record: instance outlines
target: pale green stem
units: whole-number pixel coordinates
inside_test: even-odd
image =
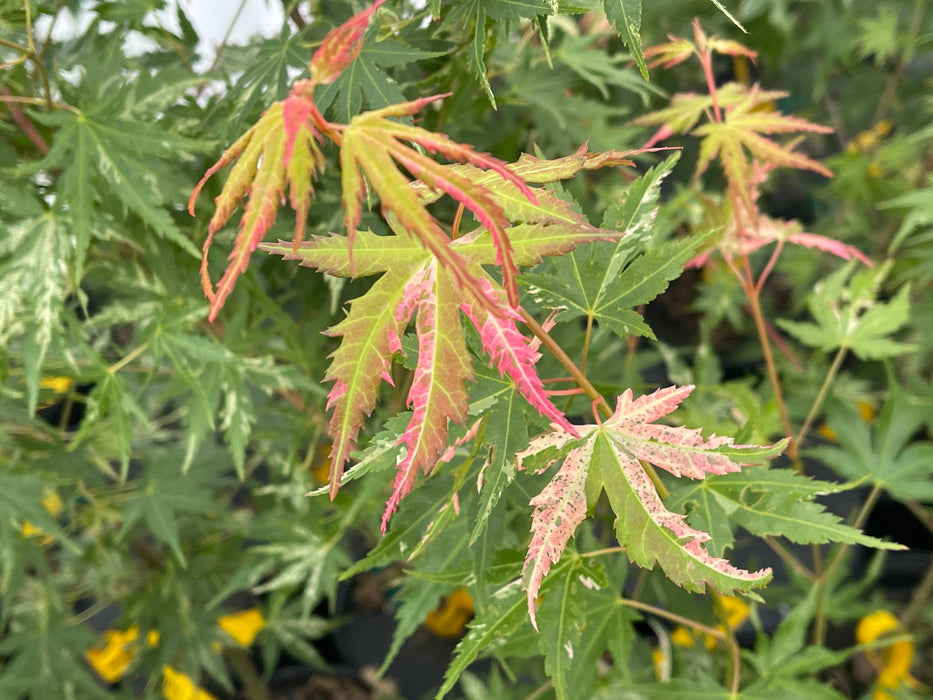
[[[147,340],[127,354],[117,362],[108,367],[108,373],[115,374],[138,357],[148,349],[149,342]]]
[[[815,584],[818,588],[814,622],[813,643],[821,646],[825,642],[826,628],[826,616],[824,607],[825,589],[827,584],[842,561],[850,546],[849,544],[841,544],[829,561],[826,567]],[[861,529],[882,493],[882,487],[876,484],[866,499],[859,512],[853,525],[854,529]]]
[[[620,597],[619,602],[625,606],[644,611],[669,620],[681,625],[692,628],[711,636],[729,645],[731,652],[731,691],[734,696],[738,693],[740,682],[740,662],[739,647],[734,637],[720,630],[709,627],[693,620],[652,605]]]
[[[828,393],[830,387],[837,374],[847,352],[847,348],[843,346],[839,348],[834,358],[830,368],[805,420],[803,425],[797,435],[792,441],[789,450],[790,456],[796,461],[799,457],[799,448],[808,433],[811,426]]]
[[[598,405],[606,417],[611,416],[613,411],[607,401],[601,394],[590,382],[567,354],[527,310],[520,306],[516,309],[528,328],[555,357],[558,361],[569,373],[583,391],[594,403]],[[662,499],[669,497],[669,492],[661,481],[653,467],[645,462],[641,463]]]

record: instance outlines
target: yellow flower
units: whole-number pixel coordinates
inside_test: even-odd
[[[695,646],[695,640],[691,631],[683,626],[678,626],[671,632],[671,642],[676,646],[691,648]]]
[[[191,678],[184,674],[175,670],[169,666],[165,665],[162,669],[163,673],[163,682],[162,689],[163,695],[166,700],[216,700],[215,696],[199,688]]]
[[[913,688],[918,687],[918,682],[909,674],[914,651],[913,641],[908,640],[899,640],[880,650],[870,650],[865,654],[879,672],[872,700],[894,700],[887,690],[895,690],[904,685]],[[888,611],[879,610],[869,614],[861,619],[856,630],[856,641],[860,644],[868,644],[886,636],[900,634],[904,632],[899,620]]]
[[[85,658],[103,680],[109,683],[114,683],[122,677],[130,663],[137,654],[133,644],[137,639],[139,629],[137,625],[133,625],[125,631],[109,630],[104,633],[104,644],[86,651]]]
[[[448,595],[437,608],[429,613],[425,620],[425,624],[435,635],[445,638],[454,638],[459,636],[474,613],[473,600],[465,588],[461,588]]]
[[[247,647],[251,645],[257,635],[265,626],[265,621],[259,609],[252,608],[241,612],[219,618],[218,625],[242,646]]]
[[[716,629],[724,633],[728,630],[734,630],[741,626],[748,617],[750,612],[749,606],[743,599],[732,596],[723,595],[718,597],[720,612],[724,618],[724,622],[717,625]],[[708,650],[713,650],[716,646],[718,642],[717,638],[708,634],[705,637],[705,645]]]

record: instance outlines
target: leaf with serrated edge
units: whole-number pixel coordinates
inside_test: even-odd
[[[306,217],[313,193],[312,176],[323,168],[323,157],[316,143],[318,135],[307,119],[314,107],[301,95],[295,92],[286,99],[271,106],[254,126],[238,139],[204,175],[189,198],[188,209],[193,216],[195,203],[204,185],[211,176],[237,159],[216,202],[217,207],[211,220],[202,252],[201,280],[204,291],[210,302],[209,321],[216,317],[239,277],[246,269],[250,256],[274,222],[286,185],[290,191],[290,202],[297,214],[293,246],[297,246],[303,237]],[[208,253],[216,232],[226,224],[240,201],[248,193],[249,197],[241,221],[229,264],[215,291],[208,272]]]
[[[604,6],[607,17],[613,24],[629,50],[645,80],[649,79],[648,70],[642,50],[640,33],[641,27],[641,0],[604,0]]]
[[[398,464],[393,491],[382,520],[382,532],[386,531],[389,519],[403,497],[410,492],[419,470],[429,473],[446,445],[448,420],[463,424],[466,417],[468,401],[466,382],[472,379],[472,368],[460,326],[456,287],[445,270],[432,263],[427,269],[423,285],[414,292],[421,296],[414,303],[419,309],[417,324],[419,346],[418,361],[408,399],[414,415],[404,433],[399,437],[398,444],[407,447],[405,458]],[[407,318],[398,319],[407,323]]]
[[[639,460],[645,460],[676,475],[700,480],[708,474],[725,474],[779,454],[786,442],[770,448],[735,446],[731,438],[714,436],[704,439],[698,430],[656,424],[657,420],[671,413],[692,390],[694,386],[670,387],[635,399],[630,389],[619,396],[614,414],[600,426],[577,426],[579,440],[556,425],[552,431],[534,439],[527,449],[515,456],[520,466],[539,455],[547,455],[536,463],[538,467],[552,463],[572,444],[560,469],[542,493],[534,498],[533,533],[523,572],[529,616],[535,622],[534,604],[544,575],[560,557],[565,545],[585,515],[587,495],[605,489],[616,516],[616,533],[632,561],[648,569],[657,562],[672,581],[690,590],[702,591],[708,583],[721,592],[747,591],[770,580],[770,569],[751,573],[710,555],[703,546],[711,536],[686,525],[684,516],[666,509]],[[597,486],[590,489],[588,480]]]
[[[527,594],[527,602],[532,624],[538,630],[535,612],[535,600],[543,578],[554,563],[560,559],[566,544],[586,515],[586,500],[585,487],[594,444],[592,440],[587,440],[584,444],[567,455],[561,468],[543,490],[529,502],[534,507],[531,530],[533,534],[523,568],[523,581]]]
[[[462,422],[468,401],[463,386],[473,373],[466,356],[458,311],[463,311],[480,332],[483,347],[502,376],[508,376],[522,396],[547,417],[572,432],[573,428],[549,399],[533,366],[540,355],[515,325],[518,317],[505,303],[503,289],[490,279],[480,265],[497,263],[501,251],[488,230],[481,229],[451,241],[444,235],[443,248],[457,260],[456,265],[442,265],[433,250],[425,249],[410,233],[409,225],[392,215],[386,218],[397,235],[381,236],[357,230],[351,259],[349,238],[338,236],[315,237],[295,249],[290,243],[264,244],[262,249],[339,276],[386,273],[367,294],[351,303],[349,317],[328,332],[344,339],[325,378],[336,382],[329,395],[329,407],[334,409],[330,427],[334,439],[330,493],[335,494],[364,418],[374,407],[380,378],[388,379],[393,354],[400,349],[398,341],[413,314],[418,313],[419,363],[409,399],[416,410],[399,443],[409,448],[398,466],[396,489],[387,507],[385,522],[409,490],[418,471],[431,471],[445,446],[448,422]],[[540,208],[527,213],[532,222],[511,227],[505,233],[514,237],[515,262],[534,265],[542,256],[562,254],[582,242],[621,235],[590,226],[583,216],[570,210],[558,221],[551,216],[550,194],[539,189],[529,201],[514,182],[516,175],[505,176],[495,170],[491,192],[508,188],[529,203],[544,200]],[[578,168],[618,163],[618,157],[578,152]],[[454,270],[461,269],[474,279],[481,296],[456,281]],[[403,179],[394,185],[402,196],[413,195],[416,189]],[[529,161],[546,179],[547,161]],[[446,172],[443,178],[452,182],[467,176],[462,172],[451,178]],[[488,178],[489,172],[470,166],[473,171]],[[437,166],[442,172],[459,166]],[[488,312],[491,304],[500,314]]]

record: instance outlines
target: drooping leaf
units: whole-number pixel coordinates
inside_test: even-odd
[[[587,506],[585,487],[595,442],[588,440],[581,446],[571,451],[566,457],[561,467],[542,492],[533,498],[530,503],[534,508],[531,527],[533,535],[523,569],[523,578],[532,625],[537,629],[535,602],[541,581],[553,564],[560,560],[565,546],[581,522],[585,519]],[[533,443],[529,450],[538,448],[538,444]]]
[[[411,116],[442,96],[436,96],[368,112],[354,117],[341,137],[341,180],[346,227],[351,244],[362,214],[361,203],[365,189],[363,175],[380,198],[383,208],[392,212],[402,226],[419,240],[453,275],[459,285],[468,289],[488,310],[496,312],[495,304],[485,298],[475,278],[469,275],[450,249],[447,236],[436,221],[418,201],[416,192],[399,169],[398,164],[427,186],[450,195],[474,215],[491,234],[497,251],[495,263],[502,269],[503,283],[512,306],[517,305],[516,272],[508,237],[504,233],[510,219],[485,186],[474,182],[454,169],[446,168],[403,142],[416,144],[432,152],[438,152],[455,161],[466,162],[495,173],[516,187],[531,204],[537,204],[535,195],[522,178],[497,159],[476,152],[470,147],[453,141],[445,136],[391,120],[387,117]]]
[[[313,194],[312,177],[323,169],[324,159],[315,141],[320,137],[308,120],[314,105],[296,92],[283,101],[273,104],[257,123],[238,139],[204,175],[189,199],[188,210],[193,216],[195,203],[204,185],[212,175],[238,159],[215,202],[217,206],[211,220],[203,248],[201,273],[203,290],[210,301],[209,321],[216,317],[239,276],[247,267],[251,254],[275,220],[277,211],[286,188],[290,190],[290,202],[296,213],[294,245],[300,244],[304,234],[305,221]],[[229,264],[215,291],[208,270],[208,253],[214,236],[228,221],[239,203],[248,193],[249,199],[245,206]]]
[[[526,450],[516,455],[520,465],[541,453],[548,455],[545,461],[551,463],[566,453],[561,469],[542,493],[531,502],[537,507],[532,525],[533,538],[526,558],[524,582],[529,615],[534,622],[534,603],[543,578],[553,563],[557,561],[585,512],[586,498],[605,490],[616,517],[616,533],[632,561],[647,569],[658,563],[672,581],[690,590],[703,591],[707,584],[724,593],[764,585],[770,578],[770,569],[751,573],[710,555],[703,545],[711,536],[688,526],[681,515],[666,509],[639,460],[644,460],[676,475],[701,480],[708,474],[725,474],[779,454],[786,442],[771,447],[735,446],[731,438],[714,436],[704,439],[698,429],[660,425],[654,422],[672,412],[692,390],[693,386],[665,388],[634,400],[630,389],[620,396],[613,416],[599,426],[577,426],[581,439],[559,428],[534,439]]]
[[[320,237],[299,247],[297,253],[283,243],[262,247],[337,276],[385,273],[364,296],[352,302],[349,316],[329,332],[343,339],[325,378],[335,382],[329,396],[333,442],[331,486],[334,495],[364,418],[375,404],[380,378],[390,379],[389,368],[394,354],[401,349],[400,339],[413,313],[418,313],[419,358],[409,399],[415,412],[400,442],[409,448],[398,468],[396,487],[385,514],[387,519],[411,488],[417,471],[430,472],[446,443],[448,422],[461,423],[466,414],[465,382],[471,377],[471,364],[464,345],[459,313],[463,312],[479,332],[480,344],[500,373],[514,382],[518,392],[545,417],[574,430],[550,401],[533,366],[539,356],[517,329],[517,315],[505,302],[502,289],[480,266],[500,263],[501,242],[510,244],[516,264],[534,264],[544,255],[560,254],[585,241],[613,236],[611,232],[593,227],[547,191],[529,193],[517,174],[499,175],[499,168],[484,170],[469,166],[442,166],[430,160],[421,174],[427,184],[443,190],[446,183],[476,192],[505,219],[507,212],[522,223],[502,229],[500,241],[485,227],[450,241],[442,231],[436,241],[445,258],[437,257],[434,245],[425,248],[411,235],[412,227],[425,225],[420,218],[413,224],[391,216],[387,219],[397,235],[383,236],[357,231],[353,240],[339,236]],[[551,174],[548,161],[535,160],[520,162],[514,169],[538,179],[568,177],[583,168],[616,163],[618,158],[580,153],[573,164],[556,161]],[[401,179],[397,182],[382,180],[384,202],[417,201],[428,196]],[[452,270],[462,269],[474,284],[460,284]],[[386,178],[384,169],[372,177]]]

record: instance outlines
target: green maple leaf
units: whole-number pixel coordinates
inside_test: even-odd
[[[733,521],[758,537],[781,536],[798,544],[842,542],[883,549],[899,548],[841,523],[841,519],[813,500],[816,496],[839,492],[849,487],[799,476],[788,470],[776,469],[750,468],[735,473],[712,476],[700,482],[684,485],[674,490],[668,505],[681,511],[690,511],[689,521],[699,527],[710,528]],[[733,543],[731,529],[726,525],[726,534],[714,538],[712,547],[720,554]]]
[[[160,451],[149,453],[144,477],[139,484],[140,488],[135,490],[127,500],[123,514],[123,526],[118,536],[125,537],[139,520],[145,523],[152,535],[169,546],[182,566],[186,565],[179,532],[178,516],[187,513],[207,513],[213,507],[212,490],[218,479],[217,472],[223,465],[219,462],[203,462],[183,475],[180,470],[181,454],[168,451]]]
[[[638,335],[654,338],[654,334],[634,308],[652,300],[666,289],[668,282],[680,275],[686,262],[692,257],[705,236],[697,236],[677,240],[642,254],[624,238],[618,244],[594,243],[550,262],[543,272],[525,275],[522,282],[530,287],[530,293],[543,306],[560,310],[556,320],[563,322],[582,317],[604,324],[620,337]]]
[[[488,76],[485,61],[487,45],[506,39],[510,21],[525,19],[535,19],[540,16],[552,14],[553,9],[547,0],[465,0],[454,5],[449,13],[444,19],[443,28],[456,28],[457,32],[461,32],[463,24],[473,27],[473,37],[467,49],[467,64],[480,83],[492,107],[496,109],[496,102]]]
[[[360,112],[364,102],[371,109],[378,109],[404,102],[405,98],[397,84],[383,69],[443,55],[444,51],[428,51],[411,47],[393,38],[388,38],[375,42],[366,42],[355,61],[332,83],[319,89],[315,95],[317,106],[323,111],[332,105],[337,119],[346,122]]]
[[[49,153],[40,161],[27,167],[28,172],[61,169],[61,190],[70,212],[76,241],[75,270],[80,274],[86,252],[101,216],[96,209],[118,206],[135,214],[156,233],[195,256],[199,253],[187,236],[181,232],[169,213],[175,192],[166,192],[161,184],[163,172],[168,163],[183,158],[194,158],[191,154],[204,149],[207,142],[183,137],[165,128],[138,120],[115,115],[114,101],[122,98],[123,91],[91,103],[87,107],[35,114],[35,120],[57,129]]]
[[[889,302],[877,301],[880,286],[892,266],[890,261],[878,267],[853,273],[856,263],[852,261],[818,283],[808,298],[808,308],[816,323],[779,320],[780,326],[805,344],[828,352],[842,348],[850,350],[861,359],[879,359],[901,355],[913,349],[912,345],[893,340],[889,337],[906,324],[910,316],[910,285],[903,285]]]
[[[308,60],[305,36],[300,32],[295,32],[285,21],[278,36],[261,41],[255,48],[251,47],[241,54],[236,53],[236,47],[229,47],[221,54],[219,66],[229,72],[238,73],[242,71],[229,94],[236,99],[232,118],[226,124],[225,134],[235,134],[240,130],[245,119],[254,114],[259,105],[283,98],[288,94],[293,77],[290,73],[297,70],[307,71]]]
[[[821,459],[838,473],[853,480],[868,478],[869,482],[882,488],[896,498],[904,501],[933,500],[933,484],[929,479],[931,461],[933,457],[933,442],[915,439],[915,434],[922,424],[929,420],[929,402],[910,395],[892,378],[889,382],[889,399],[873,425],[866,424],[851,407],[837,405],[830,410],[827,423],[839,438],[839,447],[823,446],[813,448],[807,452]]]
[[[472,361],[466,349],[460,317],[461,311],[479,331],[483,347],[501,373],[510,377],[520,394],[545,416],[564,425],[570,425],[548,399],[533,367],[537,354],[515,327],[516,314],[505,305],[503,289],[481,267],[500,262],[500,248],[490,230],[482,227],[451,242],[440,229],[438,244],[426,249],[410,232],[426,224],[412,213],[387,219],[397,235],[383,236],[357,231],[354,240],[336,235],[316,238],[294,250],[288,243],[266,244],[263,248],[337,276],[382,275],[365,295],[352,301],[347,317],[328,332],[342,339],[325,377],[334,383],[327,404],[334,410],[330,427],[334,440],[331,481],[334,494],[364,418],[374,408],[381,380],[391,381],[389,368],[410,318],[417,310],[418,360],[409,399],[415,413],[398,441],[407,447],[406,457],[399,463],[394,492],[387,508],[384,525],[402,497],[410,491],[418,470],[431,471],[446,441],[448,422],[463,423],[468,409],[467,382],[473,378]],[[579,243],[617,234],[593,227],[547,190],[535,191],[533,203],[514,181],[519,176],[542,182],[567,177],[584,168],[618,160],[605,155],[577,153],[574,160],[561,159],[551,162],[530,158],[518,163],[508,177],[468,166],[440,166],[431,161],[431,172],[419,173],[427,184],[448,189],[450,181],[484,199],[485,206],[519,221],[501,232],[516,265],[536,264],[542,256],[562,254]],[[382,180],[378,186],[395,201],[411,201],[418,210],[436,193],[410,186],[407,181]],[[465,270],[471,285],[455,278],[452,270]],[[435,252],[441,245],[448,262],[442,266]],[[501,314],[489,311],[491,301]],[[387,178],[385,171],[373,177]]]
[[[649,79],[648,71],[641,45],[641,0],[604,0],[604,8],[607,17],[616,29],[635,60],[636,64],[645,80]]]

